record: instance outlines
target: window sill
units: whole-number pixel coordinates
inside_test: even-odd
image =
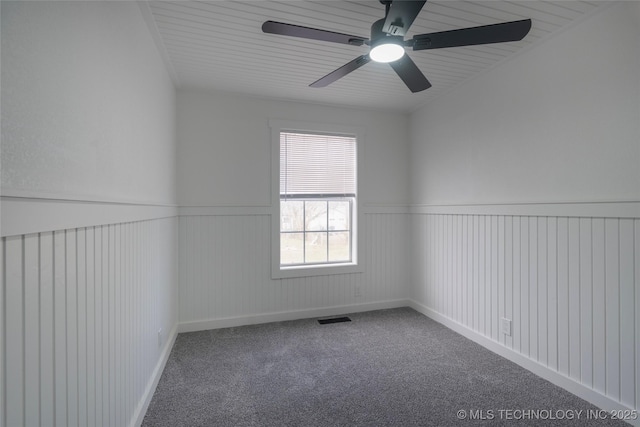
[[[364,271],[362,265],[355,263],[344,263],[340,264],[321,265],[309,266],[300,266],[282,267],[278,266],[272,269],[272,278],[275,279],[296,278],[301,277],[320,276],[361,273]]]

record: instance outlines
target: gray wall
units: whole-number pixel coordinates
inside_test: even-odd
[[[2,194],[14,196],[157,203],[175,203],[175,90],[136,4],[115,4],[108,2],[2,2]]]
[[[640,334],[640,143],[640,3],[622,2],[609,5],[598,13],[461,86],[411,116],[412,252],[412,300],[420,310],[604,408],[640,408]],[[511,321],[511,334],[502,333],[502,318]]]
[[[601,201],[640,200],[640,58],[638,27],[638,4],[631,2],[622,2],[544,42],[474,79],[413,114],[411,120],[412,204],[436,204]]]
[[[2,59],[1,92],[2,106],[2,241],[0,255],[3,259],[0,326],[0,367],[0,425],[133,425],[140,421],[177,330],[176,248],[177,244],[175,142],[175,89],[147,28],[139,5],[133,2],[1,2]]]

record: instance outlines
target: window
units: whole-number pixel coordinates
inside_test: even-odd
[[[352,206],[355,200],[355,168],[356,138],[352,136],[290,132],[280,132],[280,265],[307,265],[352,262],[351,239]]]
[[[357,150],[358,138],[357,133],[344,133],[339,130],[332,132],[326,129],[312,130],[300,130],[303,126],[290,126],[277,121],[277,127],[271,122],[273,134],[273,153],[275,181],[277,192],[274,196],[274,244],[273,265],[274,277],[288,277],[349,272],[357,265]]]

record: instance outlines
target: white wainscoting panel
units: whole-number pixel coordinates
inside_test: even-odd
[[[144,414],[162,357],[170,350],[175,334],[177,320],[175,255],[177,235],[176,217],[2,237],[4,337],[3,347],[6,351],[1,392],[5,400],[3,426],[123,426],[137,424]]]
[[[640,218],[610,218],[455,214],[414,214],[412,218],[412,289],[410,298],[430,311],[508,348],[532,361],[628,408],[640,409],[640,225]],[[512,321],[511,336],[501,333],[501,317]]]
[[[275,280],[271,279],[270,252],[271,216],[258,212],[254,214],[222,214],[179,216],[179,281],[181,330],[205,329],[219,325],[234,325],[296,317],[307,317],[346,310],[355,310],[359,307],[373,309],[388,306],[407,305],[406,297],[408,290],[409,270],[408,247],[408,214],[366,213],[360,230],[364,235],[364,246],[361,250],[360,257],[365,269],[364,273],[343,274]],[[224,324],[223,319],[237,319]]]

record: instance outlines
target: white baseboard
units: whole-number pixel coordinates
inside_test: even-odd
[[[172,329],[156,366],[148,382],[144,393],[137,406],[133,416],[130,421],[129,426],[134,427],[140,427],[148,408],[164,369],[176,339],[178,332],[178,325],[176,324]]]
[[[215,319],[210,319],[198,321],[183,322],[178,325],[178,333],[241,326],[264,323],[273,322],[295,320],[309,318],[340,315],[351,313],[393,308],[405,307],[409,306],[409,300],[403,299],[348,305],[279,312],[240,316]]]
[[[424,315],[486,348],[491,351],[515,363],[533,373],[583,399],[606,411],[614,411],[625,410],[630,411],[635,410],[577,382],[572,379],[541,364],[501,344],[486,337],[414,300],[409,300],[409,306]],[[626,421],[631,425],[640,427],[640,419]]]

